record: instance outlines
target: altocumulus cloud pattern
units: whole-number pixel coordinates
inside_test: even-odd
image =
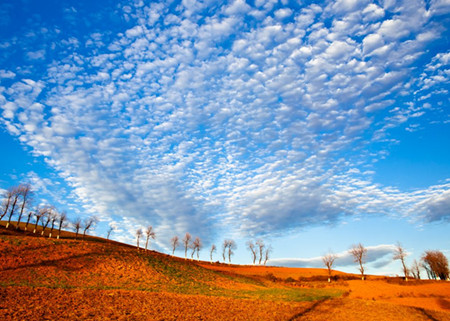
[[[106,219],[153,223],[159,234],[169,237],[189,231],[210,240],[220,229],[230,229],[241,235],[274,234],[305,226],[334,223],[346,216],[367,214],[400,215],[423,221],[449,221],[450,196],[448,180],[438,185],[407,191],[379,184],[373,178],[373,163],[385,157],[394,130],[415,131],[431,122],[448,122],[449,51],[446,35],[450,8],[448,1],[364,1],[345,0],[316,2],[294,1],[149,1],[49,2],[56,15],[46,19],[46,6],[18,22],[12,15],[14,2],[1,5],[2,25],[18,27],[10,35],[2,34],[0,105],[2,124],[37,156],[43,156],[46,162],[68,185],[72,196],[88,210]]]

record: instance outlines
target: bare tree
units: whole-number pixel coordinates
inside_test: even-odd
[[[174,253],[179,244],[179,237],[177,236],[173,236],[175,237],[172,237],[171,241],[172,251],[172,255],[174,255]]]
[[[142,236],[143,236],[143,232],[141,228],[140,228],[136,231],[137,241],[137,248],[138,252],[140,248],[139,245],[139,241]]]
[[[72,223],[73,228],[75,231],[76,232],[75,239],[77,239],[78,235],[82,225],[82,221],[79,217],[75,219]]]
[[[228,245],[229,241],[230,240],[225,239],[222,245],[222,251],[223,261],[225,264],[226,260],[226,253],[229,243]]]
[[[30,223],[32,216],[33,218],[34,212],[30,211],[29,211],[27,215],[27,220],[25,225],[24,230],[27,231],[29,223]]]
[[[13,187],[12,190],[13,195],[12,199],[12,203],[10,208],[10,212],[8,217],[8,221],[6,225],[6,228],[8,228],[11,222],[11,219],[12,217],[15,213],[15,209],[18,201],[21,195],[20,192],[19,187]]]
[[[2,210],[0,218],[0,222],[2,220],[5,215],[6,215],[13,200],[15,193],[15,188],[13,187],[11,187],[7,189],[4,195],[4,199],[2,205]]]
[[[56,210],[52,209],[53,210],[49,213],[51,222],[51,229],[49,234],[49,238],[53,237],[52,236],[52,233],[54,229],[55,224],[58,219],[58,212],[57,214]]]
[[[83,239],[84,241],[87,232],[94,227],[98,220],[97,217],[93,216],[86,218],[84,222]]]
[[[421,264],[416,261],[418,260],[414,260],[414,261],[411,268],[411,272],[414,278],[418,280],[420,280],[421,279],[420,274]]]
[[[405,257],[406,259],[407,254],[405,250],[399,242],[398,242],[396,246],[393,259],[396,260],[400,260],[402,264],[403,274],[404,272],[405,281],[408,281],[409,270],[408,269],[405,262]]]
[[[63,212],[59,214],[59,220],[58,224],[59,226],[57,238],[58,240],[60,237],[62,228],[67,226],[66,220],[67,222],[67,216],[66,212],[63,211]]]
[[[36,221],[35,219],[35,224],[34,228],[33,233],[36,233],[39,222],[45,216],[47,212],[47,207],[42,207],[44,208],[37,208],[37,209],[35,213]]]
[[[323,256],[322,260],[325,266],[327,267],[328,271],[328,282],[331,282],[332,268],[333,264],[337,257],[335,254],[331,253],[327,254],[328,255]]]
[[[192,259],[195,252],[197,252],[197,260],[199,260],[199,250],[201,249],[202,245],[201,241],[199,237],[196,237],[192,243],[191,247],[193,250],[191,256]]]
[[[109,225],[109,228],[107,232],[107,240],[109,240],[111,234],[114,230],[116,228],[112,225]]]
[[[435,279],[438,277],[442,280],[445,280],[449,278],[449,266],[448,261],[444,254],[440,251],[437,250],[433,251],[426,251],[422,257],[423,265],[427,272],[430,279],[432,278]]]
[[[16,229],[20,229],[19,225],[24,212],[25,208],[31,205],[32,201],[32,197],[33,193],[29,184],[22,184],[24,185],[19,185],[18,189],[18,193],[20,193],[22,200],[22,202],[20,208],[19,217],[18,217]]]
[[[269,259],[271,251],[272,253],[272,248],[269,244],[269,246],[267,246],[265,251],[264,258],[264,265],[265,267],[267,262]]]
[[[253,265],[255,264],[257,257],[257,250],[254,243],[251,241],[249,241],[245,244],[247,244],[247,248],[250,250],[252,257]]]
[[[192,236],[189,234],[191,233],[186,232],[186,233],[183,239],[182,240],[183,243],[185,248],[185,259],[187,259],[187,251],[190,245],[190,240],[191,242]]]
[[[45,214],[42,219],[44,223],[42,227],[43,227],[42,231],[41,232],[41,236],[44,236],[45,230],[49,224],[52,219],[52,211],[50,207],[47,207],[46,210]]]
[[[145,250],[147,253],[147,248],[149,241],[150,237],[151,239],[155,239],[156,235],[154,231],[152,226],[148,226],[145,232],[146,236],[146,241]]]
[[[367,249],[360,243],[356,245],[353,245],[349,252],[354,258],[354,262],[358,263],[359,264],[359,268],[361,275],[363,281],[365,279],[364,272],[364,267],[365,261],[367,254]]]
[[[212,244],[210,251],[210,261],[212,264],[213,260],[213,253],[216,252],[216,245],[214,244]]]
[[[237,247],[237,246],[234,240],[228,240],[228,256],[229,264],[231,264],[231,257],[234,253],[234,251]]]
[[[259,262],[260,266],[264,257],[264,253],[265,245],[263,240],[262,239],[258,239],[256,242],[256,245],[259,250]]]

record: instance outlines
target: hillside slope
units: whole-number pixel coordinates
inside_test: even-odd
[[[88,320],[309,320],[364,320],[384,312],[388,317],[379,320],[431,320],[450,320],[450,314],[446,307],[450,294],[446,283],[426,285],[428,290],[424,292],[420,286],[407,287],[382,281],[363,282],[359,281],[340,281],[330,284],[310,277],[317,273],[323,277],[324,270],[275,268],[270,267],[234,266],[186,260],[152,251],[139,251],[132,246],[90,237],[84,241],[73,239],[70,233],[60,240],[38,237],[30,233],[18,232],[0,227],[0,320],[32,320],[55,319]],[[438,302],[437,309],[427,310],[420,306],[407,307],[408,302],[395,302],[400,294],[403,299],[408,299],[408,292],[417,299],[420,293],[425,293],[424,302]],[[309,281],[297,281],[293,279],[304,278]],[[389,288],[391,296],[382,291]]]

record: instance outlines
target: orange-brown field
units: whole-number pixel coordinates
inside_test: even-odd
[[[368,280],[362,281],[351,275],[334,271],[338,278],[330,284],[326,281],[326,269],[310,269],[212,264],[181,259],[152,251],[138,251],[135,247],[90,237],[84,241],[73,239],[73,233],[65,232],[60,240],[38,237],[32,233],[16,232],[0,227],[0,320],[208,320],[431,320],[450,320],[450,283],[435,281],[414,281],[405,282],[399,279],[369,276]]]

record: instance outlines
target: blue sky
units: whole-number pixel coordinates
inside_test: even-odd
[[[167,253],[171,237],[189,232],[202,238],[205,248],[231,237],[238,241],[235,263],[251,262],[244,242],[261,237],[273,246],[272,264],[299,266],[321,266],[320,257],[331,250],[340,256],[336,266],[344,271],[357,272],[346,253],[351,244],[360,242],[369,248],[368,274],[400,274],[400,265],[392,260],[392,248],[398,240],[408,250],[408,265],[428,249],[440,249],[449,257],[450,180],[449,49],[450,4],[447,0],[369,1],[200,1],[3,1],[0,5],[0,138],[2,149],[0,184],[2,189],[21,182],[31,182],[41,203],[50,203],[74,217],[99,216],[96,234],[104,236],[109,224],[119,227],[112,236],[117,240],[133,243],[136,228],[152,224],[158,233],[154,248]],[[207,259],[207,250],[200,255]]]

